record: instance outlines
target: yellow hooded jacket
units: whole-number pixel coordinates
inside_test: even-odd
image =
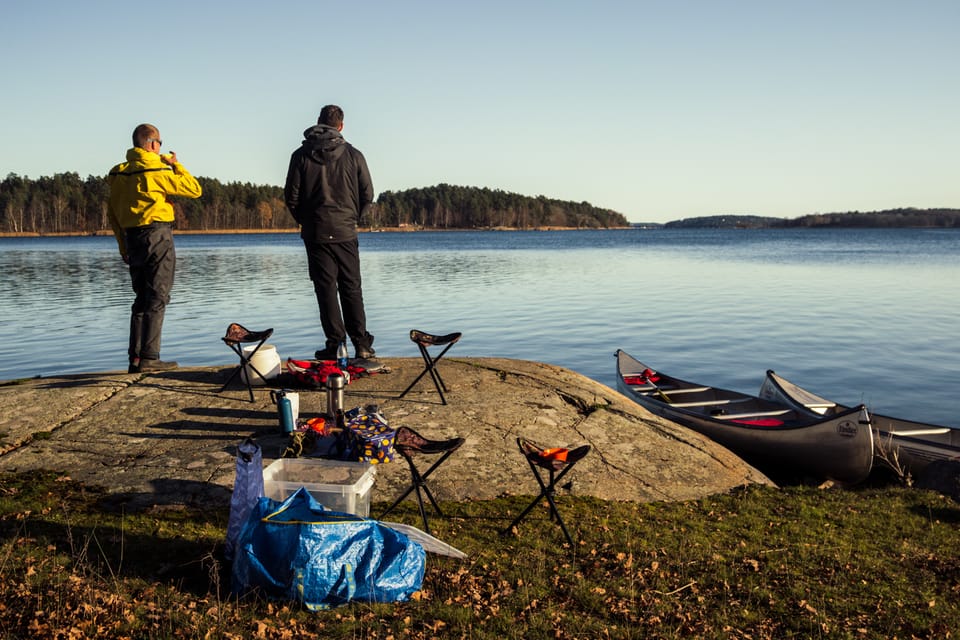
[[[134,146],[125,153],[127,161],[117,165],[110,170],[107,180],[110,190],[108,216],[122,256],[127,255],[124,229],[148,225],[155,222],[174,222],[174,207],[166,200],[166,196],[201,197],[202,191],[200,184],[179,162],[171,166],[164,163],[158,154]]]

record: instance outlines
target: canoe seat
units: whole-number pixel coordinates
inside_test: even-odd
[[[671,406],[676,407],[701,407],[727,405],[732,404],[746,402],[752,398],[742,398],[740,399],[710,400],[687,402],[670,402]]]
[[[887,432],[890,436],[913,437],[927,435],[940,435],[952,432],[951,428],[944,427],[942,428],[916,429],[900,431],[895,431],[897,430]]]
[[[820,410],[824,411],[828,409],[834,408],[837,406],[836,403],[828,402],[823,403],[804,403],[803,406],[808,409],[816,411]]]
[[[696,387],[674,388],[667,386],[659,386],[659,389],[664,392],[668,392],[672,395],[687,393],[695,393],[704,392],[710,390],[710,387]],[[633,386],[632,389],[641,392],[656,392],[655,388],[649,385],[642,385],[640,386]]]
[[[737,414],[723,414],[710,416],[716,419],[723,420],[737,420],[747,418],[784,415],[791,412],[791,409],[782,409],[778,410],[775,410],[759,412],[752,412]]]

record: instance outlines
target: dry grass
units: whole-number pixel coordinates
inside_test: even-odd
[[[220,557],[228,511],[173,509],[127,514],[102,507],[101,492],[52,473],[30,476],[0,476],[0,636],[4,638],[459,638],[956,638],[960,617],[960,510],[956,504],[934,493],[898,487],[820,490],[806,487],[778,490],[756,487],[692,502],[644,504],[606,502],[588,498],[560,497],[560,510],[578,543],[571,550],[545,510],[535,510],[512,537],[498,533],[528,501],[523,497],[444,505],[449,517],[434,523],[435,535],[471,555],[467,562],[429,555],[423,588],[410,603],[358,604],[313,614],[292,603],[234,599],[229,591],[229,569]],[[415,505],[409,501],[395,517],[416,525]]]

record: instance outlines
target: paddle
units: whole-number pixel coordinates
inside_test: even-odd
[[[648,368],[646,368],[640,375],[640,377],[653,387],[653,388],[662,400],[667,403],[672,403],[671,399],[659,388],[655,382],[655,379],[659,379],[654,371]]]

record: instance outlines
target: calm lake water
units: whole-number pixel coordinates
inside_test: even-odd
[[[435,333],[463,331],[464,337],[450,355],[533,359],[563,366],[614,387],[614,352],[621,347],[650,366],[699,382],[756,394],[768,368],[817,393],[847,404],[863,402],[880,413],[960,427],[960,349],[956,343],[960,304],[960,230],[636,230],[540,232],[367,233],[360,237],[369,328],[380,356],[417,356],[407,334],[412,327]],[[0,239],[0,380],[43,375],[125,369],[129,306],[132,300],[128,274],[110,237]],[[219,339],[234,320],[252,329],[275,328],[272,340],[282,357],[307,358],[324,342],[301,243],[295,234],[177,236],[178,272],[164,331],[163,357],[191,367],[233,363],[235,357]]]

